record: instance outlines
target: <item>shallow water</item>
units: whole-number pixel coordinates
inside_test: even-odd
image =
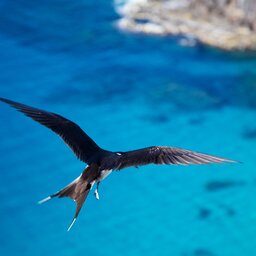
[[[101,200],[97,202],[91,193],[76,223],[70,232],[65,232],[74,214],[74,203],[69,199],[55,200],[40,206],[36,204],[38,200],[60,189],[80,174],[84,167],[56,135],[1,103],[0,183],[1,213],[0,255],[132,255],[223,256],[254,255],[256,239],[255,163],[256,155],[254,148],[256,144],[255,104],[256,90],[256,59],[254,53],[227,53],[200,45],[192,48],[185,48],[179,45],[180,38],[151,37],[118,31],[114,25],[118,17],[111,1],[102,0],[94,1],[46,1],[42,2],[14,1],[0,1],[0,96],[15,100],[58,113],[76,122],[105,149],[123,151],[151,145],[173,145],[239,160],[243,164],[181,167],[183,166],[146,166],[138,169],[132,168],[113,174],[102,183],[100,189]]]

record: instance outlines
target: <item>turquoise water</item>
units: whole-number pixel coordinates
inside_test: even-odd
[[[92,193],[88,198],[76,223],[70,232],[66,232],[75,211],[75,204],[69,199],[55,200],[39,206],[36,202],[63,187],[78,176],[84,167],[58,137],[45,128],[35,123],[4,104],[0,106],[1,123],[0,164],[0,214],[1,218],[0,245],[0,255],[123,255],[222,256],[255,255],[256,231],[256,170],[256,154],[254,149],[256,145],[256,58],[254,53],[227,53],[200,45],[192,48],[185,48],[179,45],[180,38],[149,37],[116,30],[115,21],[119,18],[111,1],[45,1],[0,1],[0,96],[15,100],[58,113],[78,123],[103,148],[123,151],[151,145],[173,145],[242,161],[238,165],[176,166],[146,166],[138,169],[132,168],[114,173],[101,184],[100,191],[101,200],[96,201]]]

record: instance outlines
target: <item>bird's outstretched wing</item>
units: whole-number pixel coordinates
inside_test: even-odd
[[[119,170],[127,167],[144,165],[152,163],[155,164],[181,164],[185,165],[194,164],[222,163],[229,162],[237,162],[232,160],[231,160],[210,155],[196,152],[179,148],[168,147],[160,146],[154,146],[141,149],[125,152],[121,154],[119,160],[115,164],[117,165],[113,169]]]
[[[61,137],[65,142],[73,151],[79,159],[90,165],[90,158],[95,154],[102,150],[80,127],[73,122],[57,114],[49,112],[35,108],[3,98],[0,98],[0,101],[4,102],[10,105],[34,120],[45,126],[49,128]]]

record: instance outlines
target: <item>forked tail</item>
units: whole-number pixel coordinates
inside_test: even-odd
[[[76,211],[73,219],[68,229],[68,231],[69,231],[75,222],[83,205],[88,194],[94,182],[92,178],[91,182],[90,176],[89,167],[87,167],[83,173],[76,179],[71,183],[63,189],[56,193],[50,196],[49,196],[42,200],[37,203],[41,204],[44,203],[53,198],[56,197],[62,198],[63,197],[69,197],[75,201],[76,203]]]

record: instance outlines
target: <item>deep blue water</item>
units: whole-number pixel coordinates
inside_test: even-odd
[[[173,145],[239,160],[243,164],[181,167],[183,166],[146,166],[138,169],[130,168],[121,172],[114,173],[101,184],[100,191],[101,199],[97,202],[91,193],[74,227],[70,232],[65,232],[75,212],[75,204],[69,199],[55,200],[40,206],[35,202],[62,188],[78,176],[84,167],[58,137],[45,128],[33,122],[4,104],[0,106],[1,123],[0,164],[0,214],[1,218],[0,241],[0,255],[125,255],[222,256],[255,255],[256,231],[256,172],[255,168],[256,160],[256,60],[255,53],[228,53],[201,45],[191,48],[182,47],[179,43],[180,38],[146,36],[119,31],[114,24],[119,18],[115,11],[114,3],[108,0],[86,1],[48,0],[42,2],[18,0],[7,1],[1,0],[0,8],[0,96],[15,100],[58,113],[76,122],[105,149],[123,151],[151,145]]]

